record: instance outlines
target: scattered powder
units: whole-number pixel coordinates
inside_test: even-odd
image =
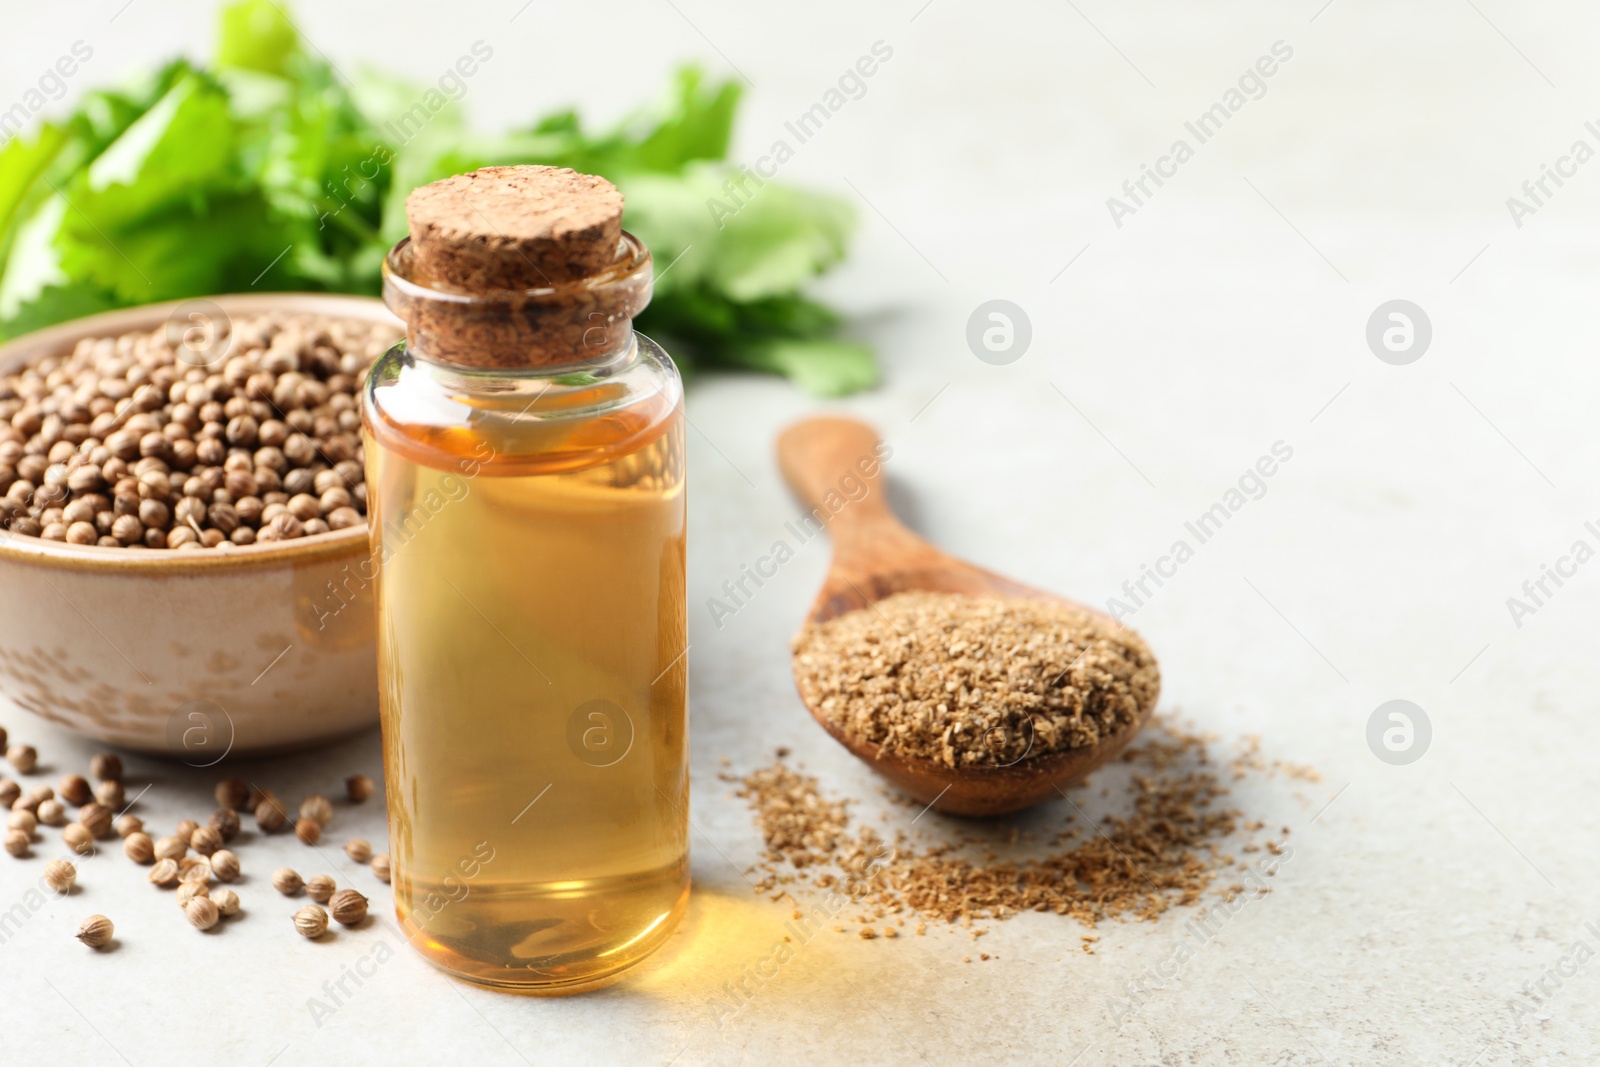
[[[790,893],[801,886],[848,892],[857,908],[858,936],[871,939],[885,921],[903,922],[902,913],[966,926],[975,940],[987,931],[974,920],[1005,920],[1025,911],[1050,912],[1093,926],[1106,919],[1154,919],[1173,907],[1195,905],[1236,862],[1221,846],[1237,832],[1265,828],[1218,803],[1227,793],[1212,765],[1205,737],[1185,730],[1169,718],[1160,716],[1121,761],[1131,767],[1126,799],[1131,810],[1080,832],[1070,828],[1054,835],[1045,856],[1002,858],[994,848],[1014,851],[1015,829],[1005,843],[926,822],[922,828],[942,838],[935,844],[917,846],[901,831],[892,846],[870,826],[854,827],[850,800],[826,797],[816,779],[779,762],[741,778],[727,777],[752,807],[767,849],[754,870],[757,891],[802,906]],[[1092,953],[1095,937],[1084,935],[1083,950]],[[1284,848],[1274,839],[1264,847],[1275,855]],[[1243,890],[1234,885],[1220,893],[1226,897]],[[917,921],[914,933],[925,934],[926,923]]]
[[[933,759],[949,766],[1015,762],[1025,757],[1091,745],[1131,724],[1155,703],[1161,682],[1155,656],[1137,635],[1074,606],[1049,600],[987,598],[952,594],[902,593],[820,624],[809,625],[794,639],[794,676],[803,700],[843,731],[904,755]]]

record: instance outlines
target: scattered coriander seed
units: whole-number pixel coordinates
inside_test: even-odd
[[[209,887],[203,883],[185,882],[180,882],[177,889],[176,898],[179,907],[186,907],[191,900],[198,896],[209,896]]]
[[[195,830],[199,828],[199,824],[193,820],[185,819],[180,821],[175,829],[174,835],[182,841],[186,843],[190,841]]]
[[[221,916],[228,917],[235,915],[238,911],[240,906],[239,896],[232,890],[225,887],[210,894],[210,898],[216,906]]]
[[[136,831],[125,837],[123,849],[126,856],[135,862],[142,864],[151,862],[155,855],[154,844],[149,836],[141,831]]]
[[[389,883],[391,879],[391,862],[389,854],[374,854],[370,863],[373,874],[382,882]]]
[[[99,782],[94,789],[94,797],[97,802],[112,811],[116,811],[124,806],[125,800],[125,792],[121,781],[117,779],[107,779]]]
[[[217,803],[224,808],[236,809],[245,808],[251,794],[251,787],[241,779],[235,778],[222,779],[217,783],[214,792]]]
[[[362,803],[371,797],[374,792],[374,782],[368,775],[356,775],[348,778],[346,784],[348,797],[354,803]]]
[[[329,907],[333,919],[344,926],[353,926],[359,923],[366,917],[368,909],[368,899],[356,890],[347,889],[335,893],[329,901]]]
[[[209,821],[210,828],[216,830],[224,842],[229,842],[236,836],[240,829],[240,820],[236,811],[230,808],[223,807],[214,812]]]
[[[81,806],[94,799],[92,789],[87,779],[80,775],[74,774],[66,774],[58,781],[57,789],[62,799],[76,806]]]
[[[143,830],[143,822],[139,817],[125,814],[116,818],[113,825],[116,833],[121,837],[126,838],[133,834]]]
[[[34,813],[42,802],[38,796],[31,792],[20,795],[10,806],[10,811],[26,810]]]
[[[190,847],[197,853],[203,856],[210,856],[222,847],[223,841],[219,831],[207,826],[195,829],[191,834]]]
[[[206,896],[198,896],[188,902],[185,908],[185,912],[190,923],[199,930],[209,930],[219,922],[220,914],[217,905]]]
[[[187,851],[186,843],[175,836],[166,836],[156,840],[154,846],[154,854],[160,859],[169,859],[175,861],[183,857]]]
[[[325,873],[312,876],[305,881],[305,889],[307,896],[318,903],[326,903],[333,895],[336,889],[335,879]]]
[[[54,789],[47,785],[40,785],[29,791],[27,798],[28,802],[27,806],[28,810],[35,811],[42,803],[55,797]]]
[[[92,949],[99,949],[111,941],[114,931],[113,923],[106,917],[98,914],[89,917],[81,924],[76,936],[79,941]]]
[[[113,814],[110,808],[97,802],[90,802],[79,809],[76,821],[97,838],[110,836]]]
[[[315,905],[308,905],[295,913],[293,920],[296,931],[308,939],[315,939],[326,932],[328,924],[328,914],[322,907]]]
[[[151,883],[164,888],[170,888],[178,883],[179,870],[175,861],[170,859],[160,859],[151,869],[148,875],[148,879]]]
[[[52,799],[40,802],[37,811],[37,819],[41,824],[57,827],[64,826],[68,820],[64,804],[60,800]]]
[[[9,809],[21,795],[21,787],[15,780],[8,778],[0,778],[0,807]]]
[[[7,829],[24,832],[31,842],[38,823],[36,816],[33,812],[25,810],[11,811],[7,819]]]
[[[185,883],[209,884],[213,872],[210,865],[206,860],[198,860],[186,868],[180,865],[179,881]]]
[[[92,835],[86,828],[79,823],[73,822],[62,829],[62,838],[64,843],[80,855],[91,855],[95,849]]]
[[[101,753],[91,758],[90,765],[90,774],[99,781],[121,780],[123,773],[122,763],[118,755],[111,753]]]
[[[306,845],[315,845],[321,837],[322,825],[314,819],[304,816],[295,823],[295,833],[297,838]]]
[[[181,874],[188,871],[196,865],[207,862],[204,858],[198,856],[186,855],[177,859],[178,868]]]
[[[218,849],[210,858],[210,865],[213,873],[220,882],[231,882],[237,878],[240,872],[240,864],[236,854],[230,850],[224,849]]]
[[[7,852],[14,857],[22,858],[28,854],[31,843],[31,836],[22,830],[7,830],[4,841],[4,846]]]
[[[285,811],[276,799],[269,797],[261,801],[254,809],[254,815],[259,829],[265,833],[273,833],[283,828],[287,821],[287,816]]]
[[[303,887],[304,883],[300,875],[291,868],[278,868],[272,875],[272,884],[280,893],[286,896],[292,896],[298,894]]]
[[[327,798],[319,794],[314,794],[303,801],[299,809],[299,814],[302,819],[312,819],[325,828],[331,821],[333,814],[331,803]]]
[[[37,751],[33,746],[21,744],[9,746],[6,752],[6,758],[19,773],[28,774],[33,772],[37,764]]]
[[[70,862],[63,859],[57,859],[49,862],[45,868],[44,877],[47,884],[53,891],[59,894],[66,894],[74,887],[76,876],[76,867]]]
[[[356,838],[345,843],[344,850],[351,860],[358,863],[368,863],[372,857],[372,851],[370,843],[364,839]]]

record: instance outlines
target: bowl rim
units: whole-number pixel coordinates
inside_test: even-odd
[[[224,552],[161,550],[83,546],[0,532],[0,561],[49,566],[60,570],[103,571],[143,574],[198,574],[220,570],[246,570],[322,560],[371,550],[367,527],[354,527],[289,541],[237,546]],[[255,314],[267,311],[297,312],[391,324],[402,334],[405,326],[379,298],[349,294],[293,292],[223,294],[180,299],[108,311],[49,326],[0,344],[0,375],[9,374],[34,361],[63,352],[85,337],[111,335],[155,327],[185,305],[211,304],[230,314]]]

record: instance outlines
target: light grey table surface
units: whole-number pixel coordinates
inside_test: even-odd
[[[1419,3],[932,3],[763,5],[688,0],[624,3],[463,3],[298,5],[296,20],[338,64],[372,62],[425,76],[483,39],[496,50],[460,107],[489,129],[571,100],[604,117],[661,87],[672,64],[693,56],[751,81],[736,154],[752,161],[878,40],[894,56],[785,168],[783,176],[850,196],[864,221],[853,259],[824,286],[884,354],[886,385],[834,406],[873,420],[893,445],[893,493],[914,526],[955,553],[1097,604],[1115,595],[1279,440],[1294,456],[1132,619],[1162,658],[1163,705],[1218,736],[1219,754],[1257,733],[1265,757],[1315,765],[1320,783],[1250,776],[1233,797],[1250,814],[1291,827],[1296,850],[1265,897],[1124,1016],[1113,1007],[1173,946],[1182,917],[1101,927],[1097,955],[1081,954],[1074,923],[1037,914],[990,925],[988,962],[960,963],[974,946],[959,930],[891,942],[819,937],[720,1026],[716,997],[779,938],[787,909],[753,896],[739,871],[760,852],[750,815],[716,774],[763,765],[778,745],[870,816],[886,806],[873,778],[808,721],[789,684],[785,645],[827,563],[815,540],[719,629],[705,603],[798,514],[770,455],[776,426],[823,406],[769,378],[705,375],[690,390],[694,901],[680,934],[632,980],[581,999],[513,999],[451,982],[403,948],[374,965],[384,928],[314,946],[291,937],[264,874],[306,851],[283,837],[249,845],[245,919],[217,938],[192,934],[163,893],[142,893],[117,855],[85,861],[80,893],[44,907],[0,941],[0,1058],[9,1063],[550,1063],[1593,1063],[1600,1043],[1600,925],[1594,638],[1600,567],[1583,566],[1532,614],[1515,621],[1506,603],[1600,520],[1593,297],[1600,163],[1582,166],[1518,224],[1506,201],[1595,132],[1597,12],[1573,2],[1518,7],[1502,0]],[[76,39],[94,44],[73,93],[211,39],[209,4],[101,1],[8,7],[0,40],[0,109]],[[380,768],[376,731],[320,754],[256,766],[288,798]],[[209,776],[139,757],[127,761],[153,823],[208,809]],[[974,308],[996,297],[1016,302],[1032,321],[1031,347],[1009,366],[977,360],[963,336]],[[1393,298],[1414,301],[1432,321],[1432,346],[1409,366],[1380,362],[1364,336],[1373,310]],[[1368,749],[1368,717],[1391,698],[1419,704],[1433,727],[1424,758],[1395,767]],[[1293,53],[1206,144],[1185,131],[1279,40]],[[1196,153],[1117,226],[1106,201],[1182,137]],[[58,768],[80,763],[96,748],[10,709],[1,720]],[[0,914],[39,879],[46,848],[24,863],[0,858]],[[122,947],[97,957],[70,938],[92,911],[114,915]],[[341,812],[332,837],[385,835],[379,805]],[[372,974],[330,1014],[311,1008],[349,967]],[[383,900],[370,876],[327,848],[325,867]],[[1021,820],[1045,828],[1073,817],[1056,803]]]

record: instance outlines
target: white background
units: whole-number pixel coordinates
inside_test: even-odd
[[[454,984],[403,950],[320,1027],[306,1001],[390,934],[380,930],[318,946],[294,939],[264,874],[306,852],[281,837],[246,850],[246,920],[202,938],[117,855],[84,862],[83,891],[44,910],[0,949],[0,1013],[6,1062],[164,1062],[194,1055],[229,1064],[674,1062],[1587,1063],[1596,1057],[1600,963],[1582,964],[1521,1020],[1509,1007],[1597,922],[1594,621],[1600,565],[1582,571],[1518,629],[1505,602],[1597,520],[1594,303],[1600,162],[1590,163],[1519,229],[1504,202],[1580,137],[1600,112],[1591,6],[1490,1],[1231,3],[818,2],[778,6],[692,0],[533,4],[454,2],[300,4],[293,17],[332,60],[435,77],[480,38],[496,49],[460,107],[493,130],[572,101],[602,120],[655,93],[682,59],[750,80],[735,155],[753,159],[878,39],[895,55],[783,172],[854,200],[864,225],[852,261],[824,286],[884,355],[886,386],[838,406],[874,420],[896,449],[889,468],[900,508],[919,531],[961,556],[1084,600],[1102,604],[1279,439],[1294,447],[1293,461],[1132,620],[1162,658],[1164,705],[1219,736],[1219,753],[1258,733],[1266,757],[1316,765],[1321,783],[1247,778],[1233,798],[1249,814],[1291,827],[1295,851],[1275,887],[1119,1029],[1107,1001],[1170,948],[1181,917],[1101,928],[1097,955],[1080,954],[1075,924],[1038,915],[990,925],[988,962],[960,963],[976,947],[957,931],[892,942],[819,937],[721,1029],[711,1023],[718,988],[771,950],[788,908],[753,897],[738,871],[760,852],[750,817],[716,773],[758,767],[784,744],[832,790],[881,806],[874,779],[813,726],[790,687],[785,645],[827,563],[817,540],[719,631],[704,600],[767,548],[797,512],[770,457],[774,428],[819,406],[777,380],[705,375],[691,389],[691,608],[696,898],[680,935],[631,981],[578,1000],[513,999]],[[176,51],[209,52],[210,4],[8,4],[0,44],[0,106],[8,106],[76,39],[96,49],[72,90],[110,81]],[[1254,100],[1119,229],[1104,204],[1280,39],[1295,51]],[[963,340],[968,314],[992,297],[1015,301],[1032,318],[1032,348],[1009,367],[980,363]],[[1417,302],[1433,321],[1432,348],[1409,367],[1380,363],[1363,339],[1372,309],[1396,297]],[[255,767],[288,799],[379,765],[376,732],[324,755]],[[1367,716],[1394,697],[1423,706],[1435,736],[1419,763],[1389,767],[1367,749]],[[155,824],[208,810],[206,776],[134,758],[129,778],[156,784],[142,804]],[[93,750],[12,710],[4,722],[63,770]],[[96,957],[70,939],[90,911],[116,918],[122,947]],[[44,849],[26,865],[0,859],[0,906],[16,901],[42,870]],[[383,837],[379,806],[341,812],[331,837]],[[328,848],[325,867],[383,900],[368,875]],[[1039,809],[1022,824],[1050,828],[1072,817],[1065,803]]]

